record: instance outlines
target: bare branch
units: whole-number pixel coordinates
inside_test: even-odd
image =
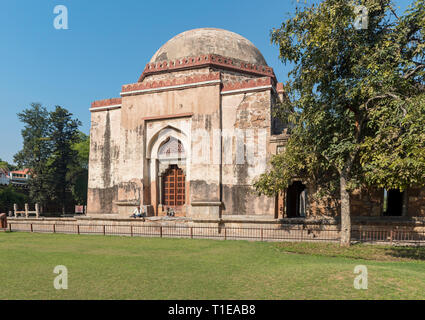
[[[369,104],[375,100],[378,100],[386,98],[392,98],[396,100],[399,100],[400,98],[399,96],[393,93],[389,92],[390,93],[384,93],[386,94],[376,96],[369,99],[365,104],[365,108],[367,109]]]
[[[425,64],[418,64],[414,69],[410,70],[407,74],[403,76],[403,79],[407,79],[414,75],[420,70],[425,68]]]
[[[399,22],[401,22],[400,18],[399,17],[396,13],[393,7],[391,6],[390,5],[390,9],[393,15],[396,17]]]

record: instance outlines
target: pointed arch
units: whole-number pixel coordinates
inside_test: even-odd
[[[178,160],[186,159],[186,154],[185,149],[181,141],[173,136],[172,136],[168,138],[159,146],[158,153],[158,158],[161,159],[180,159]]]
[[[189,156],[190,148],[188,139],[187,134],[182,131],[182,130],[170,125],[167,125],[160,129],[152,136],[147,145],[147,150],[146,159],[158,159],[158,155],[159,149],[167,140],[171,139],[176,139],[181,142],[184,148],[187,157]]]

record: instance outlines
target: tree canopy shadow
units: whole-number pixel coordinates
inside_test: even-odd
[[[387,254],[393,257],[397,258],[401,258],[408,259],[425,261],[425,246],[393,246],[395,247],[388,248],[386,251]]]

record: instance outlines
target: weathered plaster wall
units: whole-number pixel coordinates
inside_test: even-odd
[[[122,181],[133,181],[142,177],[144,188],[142,200],[144,204],[152,204],[156,210],[159,201],[158,192],[155,184],[156,180],[156,172],[152,172],[149,160],[145,158],[150,137],[146,137],[146,124],[160,123],[158,130],[168,124],[172,125],[177,119],[184,119],[189,116],[191,120],[191,134],[196,135],[196,130],[200,128],[210,131],[220,128],[220,87],[218,83],[213,85],[150,93],[124,97],[122,105],[121,130],[122,161],[120,170]],[[197,163],[199,139],[194,138],[190,149],[196,153],[192,156],[197,159],[191,163],[190,180],[187,184],[189,189],[190,201],[217,199],[219,195],[219,167],[212,164]],[[120,200],[126,197],[125,191],[120,196]],[[155,134],[153,130],[150,136]]]
[[[187,140],[186,147],[191,154],[186,166],[187,209],[186,215],[196,217],[218,217],[220,202],[224,204],[221,208],[224,215],[265,215],[275,217],[275,199],[255,195],[252,184],[259,175],[264,172],[274,146],[270,146],[272,93],[270,88],[260,91],[235,94],[221,94],[221,84],[210,82],[204,85],[166,89],[156,88],[148,92],[124,94],[119,118],[114,118],[114,131],[102,136],[101,128],[110,128],[111,116],[106,115],[112,111],[93,113],[93,149],[101,144],[103,153],[107,154],[112,144],[119,152],[113,155],[113,163],[106,163],[105,159],[111,159],[111,155],[103,157],[103,163],[96,155],[100,152],[95,150],[91,165],[93,169],[91,197],[93,213],[111,212],[126,216],[139,204],[152,205],[157,215],[160,198],[158,171],[160,166],[158,159],[151,159],[154,136],[168,127],[178,131],[181,121],[189,121],[190,125],[189,132],[182,136],[181,140]],[[142,88],[151,88],[151,84],[157,85],[163,81],[193,79],[202,75],[217,75],[218,68],[205,68],[179,71],[150,75],[144,78],[142,85],[147,84]],[[244,83],[255,76],[220,69],[221,75],[212,79],[221,79],[223,85],[227,83]],[[112,170],[115,175],[113,181],[105,175]],[[216,136],[222,129],[225,137],[222,139]],[[242,133],[242,150],[237,144]],[[242,163],[240,158],[242,152]]]
[[[223,84],[244,81],[256,78],[260,77],[257,75],[242,74],[238,72],[234,71],[226,70],[222,70],[215,68],[212,69],[215,71],[220,71],[221,73],[221,79],[223,83]]]
[[[91,113],[91,130],[90,137],[91,141],[90,150],[89,173],[88,192],[88,214],[99,213],[107,214],[112,213],[117,213],[117,208],[114,202],[117,198],[118,184],[120,180],[119,172],[120,164],[120,123],[121,113],[120,109],[110,110],[111,111],[95,112]]]
[[[224,206],[223,215],[267,215],[274,216],[275,202],[273,198],[255,195],[252,185],[254,180],[265,171],[267,163],[270,159],[270,149],[271,103],[271,93],[269,89],[264,91],[226,95],[222,96],[223,127],[224,135],[229,134],[228,138],[223,138],[223,198]],[[238,131],[243,142],[242,148],[238,147]]]

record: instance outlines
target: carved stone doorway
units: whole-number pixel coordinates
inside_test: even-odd
[[[176,165],[170,165],[168,169],[165,172],[162,177],[162,193],[163,197],[162,202],[166,210],[168,208],[172,208],[177,213],[181,212],[183,207],[186,202],[186,188],[185,183],[186,177],[184,171]]]

